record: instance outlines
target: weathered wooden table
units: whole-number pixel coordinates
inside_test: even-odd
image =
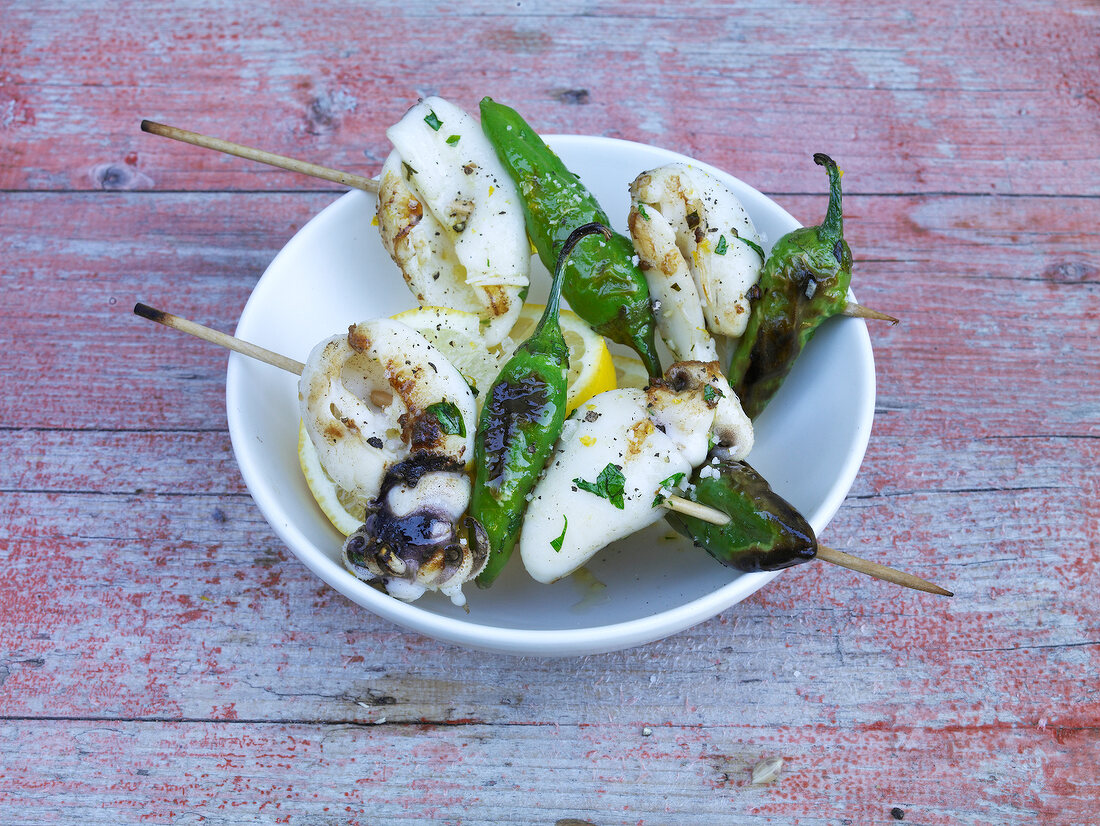
[[[1100,18],[1095,2],[796,3],[427,3],[32,3],[6,1],[0,10],[0,343],[0,823],[488,822],[697,823],[1086,823],[1100,818],[1100,534],[1097,513],[1100,424]],[[473,108],[484,93],[515,105],[542,131],[616,136],[675,149],[726,169],[769,194],[807,223],[819,217],[823,185],[810,153],[826,149],[845,167],[847,225],[861,301],[903,316],[900,327],[873,326],[879,406],[869,450],[854,488],[823,539],[938,581],[957,592],[953,601],[920,595],[816,564],[792,571],[723,615],[658,644],[574,661],[477,654],[405,632],[352,604],[315,578],[275,537],[245,491],[231,453],[224,412],[225,353],[132,317],[138,299],[229,331],[271,256],[339,191],[336,187],[141,134],[144,116],[373,175],[389,149],[383,129],[428,92]],[[776,755],[785,761],[777,783],[751,786],[751,766]]]

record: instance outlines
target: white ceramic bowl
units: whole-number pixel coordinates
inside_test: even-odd
[[[587,565],[588,574],[547,586],[529,579],[517,556],[490,590],[468,584],[469,613],[433,593],[407,605],[354,578],[340,563],[341,537],[314,503],[300,472],[296,450],[298,411],[295,376],[233,353],[227,374],[227,414],[233,447],[247,487],[272,528],[313,572],[353,601],[392,622],[439,639],[478,649],[529,655],[579,655],[621,649],[660,639],[720,613],[766,584],[776,573],[737,575],[675,535],[664,522],[605,549]],[[796,505],[820,534],[846,496],[862,460],[872,424],[875,389],[873,357],[865,324],[855,319],[837,319],[822,327],[769,407],[756,423],[756,446],[749,459],[779,493]],[[321,212],[290,240],[259,280],[240,318],[237,336],[303,361],[316,342],[364,319],[395,314],[415,304],[372,224],[375,201],[371,195],[352,191]],[[619,231],[625,231],[629,184],[639,172],[672,162],[691,162],[721,177],[741,199],[769,245],[799,224],[782,208],[751,187],[721,171],[663,149],[600,137],[556,136],[547,141],[597,196]],[[828,186],[822,173],[819,211],[825,213]],[[531,295],[545,294],[545,278],[537,278]]]

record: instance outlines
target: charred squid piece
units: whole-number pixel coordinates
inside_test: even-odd
[[[653,379],[646,391],[649,413],[655,423],[675,441],[690,464],[695,467],[702,463],[710,447],[709,439],[712,435],[719,444],[727,447],[735,460],[743,459],[750,452],[754,442],[754,433],[751,422],[743,411],[738,400],[720,370],[718,362],[682,361],[670,366],[662,379]]]
[[[723,404],[734,397],[723,378],[717,362],[685,361],[672,364],[661,378],[653,378],[646,389],[621,388],[604,392],[581,404],[569,419],[526,510],[519,542],[523,564],[534,579],[548,584],[572,573],[607,544],[635,533],[665,516],[664,499],[672,490],[681,490],[683,482],[707,457],[712,437],[738,443],[737,451],[751,447],[752,425],[737,406],[742,426],[727,432]]]
[[[707,360],[714,357],[703,352],[711,334],[736,337],[743,335],[750,318],[750,291],[759,279],[765,261],[764,240],[736,195],[717,176],[691,164],[670,164],[640,174],[630,186],[632,205],[629,220],[631,235],[652,295],[661,302],[663,310],[657,314],[659,331],[679,359],[695,358]]]
[[[320,342],[310,353],[299,383],[300,412],[307,432],[325,471],[341,488],[366,501],[378,495],[386,470],[415,452],[443,453],[458,462],[471,461],[477,408],[472,391],[459,370],[418,332],[393,319],[378,318],[350,326],[348,332]]]
[[[508,334],[519,316],[529,281],[530,251],[519,190],[509,177],[477,120],[455,105],[439,97],[428,97],[415,105],[386,133],[394,147],[382,170],[377,215],[382,242],[421,305],[445,306],[478,314],[484,322],[482,336],[489,347],[500,343]]]
[[[471,483],[462,463],[441,453],[419,452],[387,469],[377,497],[368,503],[364,525],[346,539],[343,548],[344,565],[358,577],[367,581],[380,580],[390,595],[405,601],[415,600],[426,590],[439,590],[458,606],[466,604],[461,585],[481,573],[488,556],[488,539],[482,526],[471,518],[462,519],[469,501]]]

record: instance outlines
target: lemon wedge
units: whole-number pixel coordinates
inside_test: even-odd
[[[363,524],[365,517],[366,501],[339,487],[331,478],[321,464],[316,450],[305,429],[304,425],[300,423],[298,437],[298,453],[299,463],[309,490],[325,515],[336,528],[346,536],[356,531]]]
[[[475,393],[479,411],[484,399],[484,393],[488,391],[511,351],[505,351],[499,347],[487,348],[481,335],[480,317],[476,314],[444,307],[425,306],[400,313],[392,317],[420,333],[448,359],[462,374]]]

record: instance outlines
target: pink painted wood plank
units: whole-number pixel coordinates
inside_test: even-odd
[[[311,821],[350,824],[424,822],[483,824],[502,822],[552,823],[566,817],[599,824],[690,824],[716,822],[817,824],[910,822],[938,826],[977,823],[1088,823],[1100,788],[1093,767],[1100,756],[1100,741],[1093,730],[1051,727],[951,728],[788,726],[764,730],[739,723],[713,728],[653,725],[647,737],[640,726],[572,726],[286,725],[28,721],[0,726],[1,779],[0,816],[53,823],[79,817],[82,823],[173,823],[192,816],[214,823]],[[774,755],[785,761],[777,783],[751,786],[751,766]]]
[[[1053,500],[1041,486],[1031,490],[943,491],[850,499],[826,533],[828,542],[944,582],[958,594],[950,601],[904,591],[816,563],[790,572],[742,604],[691,630],[637,650],[571,661],[564,680],[561,660],[526,659],[519,673],[513,658],[464,652],[403,631],[357,607],[316,579],[279,544],[247,497],[218,495],[6,493],[0,513],[6,576],[0,581],[0,662],[4,669],[0,716],[355,721],[382,696],[390,721],[525,723],[643,722],[657,718],[682,725],[716,725],[752,709],[753,724],[772,727],[826,720],[837,725],[985,726],[1035,724],[1089,727],[1100,713],[1091,683],[1080,676],[1100,670],[1100,647],[1094,600],[1100,574],[1094,560],[1095,524],[1086,522],[1087,497]],[[1018,516],[1043,511],[1045,519],[1025,521]]]
[[[0,44],[7,59],[0,94],[0,189],[280,189],[318,186],[286,175],[140,134],[138,122],[151,118],[359,172],[375,173],[389,150],[383,133],[419,95],[438,92],[471,109],[486,93],[520,108],[540,131],[605,135],[666,146],[721,166],[772,192],[816,192],[818,175],[795,161],[822,149],[876,173],[855,183],[853,192],[1100,193],[1100,164],[1094,150],[1100,135],[1100,85],[1092,46],[1100,31],[1094,5],[1048,1],[1000,8],[995,18],[944,0],[871,10],[863,4],[835,0],[812,5],[760,1],[735,10],[714,1],[671,13],[664,4],[572,3],[533,8],[473,2],[460,9],[427,2],[371,8],[338,1],[316,15],[306,6],[212,7],[201,3],[149,4],[112,17],[109,39],[102,36],[107,6],[54,3],[10,8]]]

